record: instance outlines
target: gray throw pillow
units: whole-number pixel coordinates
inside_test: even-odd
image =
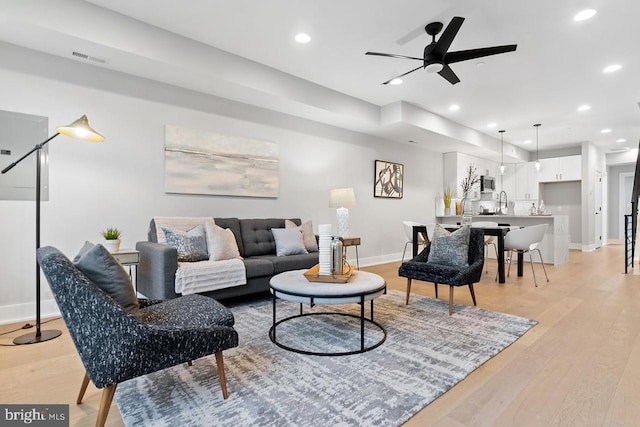
[[[464,267],[468,266],[468,257],[470,234],[470,226],[464,226],[452,234],[443,229],[439,231],[437,227],[434,231],[434,238],[431,243],[431,247],[427,263],[430,263],[458,267]],[[448,234],[443,233],[442,230]]]
[[[80,258],[75,266],[90,280],[129,312],[134,315],[139,315],[139,304],[129,275],[113,256],[100,244],[93,247]]]
[[[86,240],[82,247],[79,251],[77,255],[73,258],[73,262],[76,263],[80,260],[80,258],[86,254],[90,250],[95,246],[94,244]]]
[[[300,254],[307,254],[308,252],[304,244],[302,233],[299,229],[295,228],[295,229],[271,229],[276,245],[276,252],[277,256],[282,256]]]
[[[204,225],[199,225],[185,232],[162,227],[168,245],[177,248],[178,261],[183,262],[196,262],[210,259],[207,249],[206,234]]]

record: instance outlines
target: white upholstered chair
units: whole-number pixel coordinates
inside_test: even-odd
[[[505,251],[520,253],[529,253],[535,286],[537,287],[537,284],[533,262],[533,256],[530,252],[537,251],[544,271],[547,282],[549,282],[549,280],[540,251],[537,247],[543,239],[549,224],[539,224],[509,231],[506,235],[504,241],[504,245]],[[508,277],[509,275],[511,264],[511,259],[514,257],[509,256],[509,267],[507,275]]]
[[[485,272],[488,273],[488,265],[487,260],[488,252],[488,248],[491,244],[493,247],[497,258],[498,256],[498,252],[494,236],[485,236],[484,244],[485,246]],[[482,228],[483,227],[497,227],[499,223],[490,221],[478,221],[472,223],[472,227]]]
[[[402,262],[404,262],[406,251],[408,245],[413,244],[413,226],[417,226],[424,225],[423,223],[412,221],[403,221],[403,226],[404,230],[407,240],[405,244],[402,258]],[[424,236],[421,232],[418,236],[418,245],[424,246],[428,241],[428,236]]]

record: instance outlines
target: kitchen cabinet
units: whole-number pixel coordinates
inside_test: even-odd
[[[573,181],[581,180],[582,164],[582,155],[575,155],[573,156],[569,156],[554,158],[542,159],[540,160],[541,168],[539,175],[539,182],[550,182]]]
[[[539,187],[538,174],[534,166],[534,162],[528,162],[524,163],[520,163],[516,164],[515,183],[515,195],[514,200],[528,200],[537,201],[539,192],[538,187]]]
[[[498,184],[496,188],[497,191],[505,191],[509,199],[515,198],[516,194],[516,163],[509,163],[505,165],[505,172],[502,176],[497,173],[496,178]]]

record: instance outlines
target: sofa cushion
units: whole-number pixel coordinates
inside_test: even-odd
[[[308,221],[299,226],[292,221],[287,219],[285,221],[285,225],[286,229],[293,228],[297,229],[301,231],[306,250],[309,252],[316,252],[319,250],[318,245],[314,231],[312,221]]]
[[[240,223],[238,218],[214,218],[215,224],[222,228],[226,229],[230,229],[233,233],[235,237],[238,247],[239,252],[241,257],[245,257],[244,248],[242,242],[242,237],[240,227]]]
[[[270,276],[274,274],[274,264],[268,259],[264,259],[260,257],[253,257],[249,258],[244,258],[243,260],[245,267],[246,275],[247,279],[249,279],[257,277]]]
[[[211,220],[211,217],[153,217],[151,220],[148,232],[148,240],[151,242],[166,244],[166,238],[162,228],[163,227],[169,228],[173,230],[187,231],[198,225],[203,225],[207,220]]]
[[[255,257],[259,259],[267,261],[273,264],[274,269],[273,274],[278,274],[287,271],[301,269],[308,269],[319,263],[318,262],[318,253],[310,253],[312,254],[291,255],[284,257],[279,257],[275,255],[270,255]]]
[[[236,240],[234,234],[230,229],[221,227],[215,224],[213,220],[205,222],[205,227],[207,243],[207,248],[209,255],[209,260],[216,261],[227,260],[237,258],[241,258]]]
[[[262,255],[276,255],[276,250],[275,241],[271,229],[274,228],[284,228],[284,219],[240,219],[240,226],[244,253],[243,258]],[[300,225],[300,219],[290,219],[294,222]]]
[[[199,225],[185,232],[171,229],[166,227],[161,227],[166,239],[168,245],[175,247],[178,253],[178,261],[183,262],[196,262],[210,259],[207,249],[206,235],[204,225]]]
[[[270,231],[272,231],[276,245],[276,256],[284,256],[309,253],[308,252],[305,247],[301,231],[296,228],[294,229],[277,229],[275,228]]]

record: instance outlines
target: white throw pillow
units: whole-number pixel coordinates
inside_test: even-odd
[[[301,231],[303,239],[304,245],[308,252],[318,252],[318,246],[315,234],[313,228],[312,221],[308,221],[299,226],[297,226],[294,222],[289,220],[285,220],[285,229],[297,229]]]
[[[224,229],[215,224],[213,220],[207,220],[205,223],[205,229],[207,241],[207,245],[209,254],[209,260],[216,261],[233,259],[236,258],[241,259],[236,239],[233,233],[230,229]]]
[[[302,233],[297,229],[271,229],[276,245],[276,252],[277,256],[283,256],[299,254],[307,254],[308,252],[304,244]]]

